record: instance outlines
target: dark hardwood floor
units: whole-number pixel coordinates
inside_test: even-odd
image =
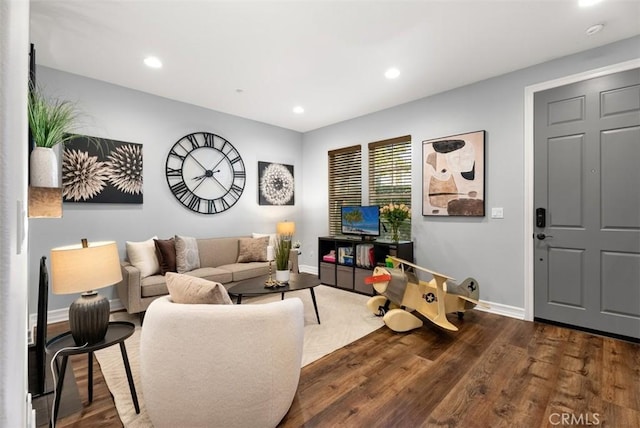
[[[623,428],[640,426],[640,345],[546,324],[527,322],[471,310],[461,322],[452,315],[450,320],[461,327],[459,332],[447,332],[430,325],[408,333],[394,333],[385,327],[303,368],[297,394],[290,410],[279,426],[286,427],[518,427],[597,426]],[[57,427],[121,427],[111,396],[95,362],[94,403],[86,403],[86,357],[72,361],[83,405],[82,411],[59,421]],[[64,324],[53,328],[66,329]]]

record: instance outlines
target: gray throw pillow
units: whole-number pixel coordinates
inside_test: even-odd
[[[175,238],[176,260],[176,269],[178,273],[183,273],[191,271],[200,267],[200,261],[198,247],[196,238],[176,235]]]

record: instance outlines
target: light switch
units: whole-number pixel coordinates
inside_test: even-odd
[[[501,219],[504,218],[504,212],[502,207],[494,207],[493,209],[492,207],[491,216],[493,218],[497,218]]]

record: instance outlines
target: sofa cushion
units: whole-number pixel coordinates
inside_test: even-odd
[[[239,251],[237,262],[239,263],[267,261],[267,247],[269,243],[269,236],[258,238],[239,238]]]
[[[266,275],[269,273],[268,262],[250,262],[246,263],[238,263],[220,266],[220,268],[229,271],[232,275],[233,282]],[[275,265],[272,265],[273,273],[275,276]]]
[[[190,275],[212,281],[221,282],[219,283],[225,284],[233,281],[233,276],[231,271],[225,269],[209,267],[205,267],[196,269],[187,273]]]
[[[131,264],[140,270],[140,274],[142,278],[158,273],[160,270],[159,263],[155,251],[154,239],[158,238],[155,236],[148,240],[140,242],[126,241],[127,256]]]
[[[157,256],[160,268],[160,273],[163,275],[169,272],[177,272],[176,264],[176,260],[175,239],[173,238],[169,238],[171,239],[165,240],[154,239],[154,242],[156,250],[156,256]]]
[[[199,278],[192,276],[179,274],[170,272],[165,275],[169,293],[173,302],[185,304],[233,304],[225,287],[220,283]]]
[[[175,236],[176,258],[176,269],[178,273],[184,273],[200,267],[199,249],[196,238],[177,235]]]
[[[199,239],[197,240],[200,256],[200,267],[218,267],[222,265],[231,264],[236,262],[238,257],[238,242],[239,238],[235,237],[230,238],[213,238]]]
[[[140,292],[142,297],[149,297],[160,296],[168,294],[168,290],[166,284],[165,277],[161,275],[157,274],[141,279],[140,283],[141,287],[141,291]]]

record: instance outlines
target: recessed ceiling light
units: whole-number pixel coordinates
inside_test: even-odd
[[[293,112],[297,114],[301,114],[304,113],[304,108],[301,106],[296,106],[293,108]]]
[[[389,68],[385,73],[385,77],[388,79],[394,79],[396,78],[400,75],[400,71],[396,68]]]
[[[162,63],[157,57],[151,56],[149,56],[144,59],[145,66],[146,65],[151,68],[160,68],[162,67]]]
[[[603,0],[579,0],[578,3],[580,7],[589,7],[601,2]]]
[[[602,24],[597,24],[590,27],[586,30],[586,34],[589,36],[593,35],[601,31],[604,27],[604,25]]]

